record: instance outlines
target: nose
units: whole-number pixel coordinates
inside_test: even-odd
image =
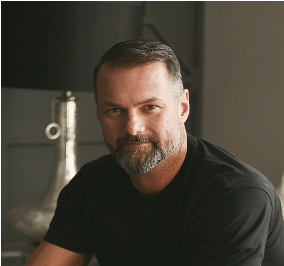
[[[142,116],[135,112],[129,112],[127,117],[126,128],[127,133],[131,135],[137,135],[141,134],[145,131],[145,127],[144,120]]]

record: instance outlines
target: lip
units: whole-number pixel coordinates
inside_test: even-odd
[[[123,144],[134,146],[142,146],[147,145],[152,142],[127,142]]]

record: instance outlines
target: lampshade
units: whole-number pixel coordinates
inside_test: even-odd
[[[140,37],[142,21],[142,4],[138,2],[117,2],[79,1],[25,2],[6,1],[1,3],[2,19],[2,86],[6,87],[69,91],[92,91],[93,67],[98,63],[101,55],[110,47],[120,41]]]

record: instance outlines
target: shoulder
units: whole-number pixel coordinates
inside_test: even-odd
[[[189,136],[190,140],[189,145],[192,150],[190,163],[192,168],[190,172],[193,176],[190,181],[193,198],[192,203],[195,207],[197,214],[206,214],[208,219],[216,218],[216,224],[220,217],[229,224],[231,219],[236,221],[235,217],[244,218],[239,221],[244,223],[252,217],[259,217],[265,214],[268,218],[269,230],[270,234],[277,224],[283,228],[283,218],[282,218],[280,201],[275,189],[269,180],[261,173],[238,158],[229,152],[219,147],[204,140]]]
[[[111,169],[117,165],[111,154],[110,154],[99,157],[98,159],[89,162],[83,165],[79,172],[78,172],[79,174],[84,173],[84,174],[89,173],[93,171],[106,171],[107,169]]]
[[[94,198],[94,195],[100,195],[118,175],[124,175],[124,171],[115,161],[112,155],[106,155],[94,160],[89,162],[82,166],[82,167],[79,171],[63,189],[61,193],[63,195],[70,195],[70,197],[75,198],[79,197],[82,198]]]
[[[204,182],[209,182],[218,183],[218,185],[223,187],[224,190],[238,190],[242,188],[252,188],[262,190],[269,197],[271,201],[275,201],[275,189],[271,183],[264,175],[229,152],[216,145],[213,144],[202,139],[196,138],[190,136],[192,145],[194,146],[194,151],[192,155],[192,160],[194,163],[196,169],[204,180]]]
[[[119,171],[119,167],[115,161],[112,155],[108,154],[98,158],[98,159],[89,162],[83,165],[79,171],[71,181],[70,183],[75,182],[81,182],[89,180],[98,180],[102,178],[106,178],[110,173],[114,172]]]

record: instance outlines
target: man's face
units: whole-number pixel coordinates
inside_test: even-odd
[[[182,114],[182,100],[178,101],[174,97],[171,91],[173,84],[170,80],[165,63],[161,62],[156,62],[151,64],[136,67],[131,69],[114,67],[103,65],[99,72],[97,80],[98,96],[98,106],[97,115],[103,130],[105,141],[110,151],[114,156],[118,163],[129,173],[141,173],[149,171],[171,154],[179,147],[181,140],[181,126],[186,120]]]

